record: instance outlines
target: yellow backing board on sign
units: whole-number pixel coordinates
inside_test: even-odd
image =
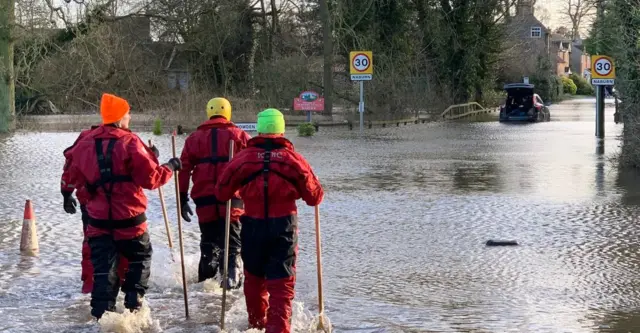
[[[372,51],[350,51],[350,74],[354,75],[361,74],[366,74],[373,75],[373,64]]]
[[[591,79],[615,79],[615,66],[612,58],[607,56],[599,55],[591,55]]]

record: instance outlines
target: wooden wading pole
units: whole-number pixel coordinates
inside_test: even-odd
[[[323,318],[324,314],[324,307],[322,285],[322,272],[321,249],[321,244],[320,221],[319,206],[315,206],[315,217],[316,239],[317,270],[318,288],[319,316],[319,320],[318,324],[317,329],[322,331],[326,331]]]
[[[228,274],[228,256],[230,236],[230,232],[231,204],[231,199],[226,202],[225,230],[225,237],[223,261],[223,275],[222,282],[223,288],[222,301],[220,323],[221,330],[224,330],[225,319],[226,301],[227,282]],[[234,145],[234,141],[230,139],[229,144],[229,161],[231,161],[233,157]]]
[[[181,262],[182,278],[186,320],[189,319],[188,299],[187,294],[186,275],[185,271],[184,254],[183,238],[182,227],[181,214],[180,195],[179,190],[178,171],[174,171],[174,176],[176,196],[177,208],[177,218],[179,237],[179,241]],[[172,135],[172,145],[173,157],[177,159],[176,146],[176,135],[175,130]]]
[[[158,191],[161,204],[164,221],[165,223],[166,231],[168,239],[168,243],[171,253],[173,262],[174,261],[173,257],[173,251],[172,253],[173,247],[172,238],[170,229],[166,207],[164,199],[162,187],[158,187]],[[151,148],[152,144],[152,143],[150,139],[149,141],[149,145]]]

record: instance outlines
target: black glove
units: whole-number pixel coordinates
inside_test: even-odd
[[[182,168],[182,164],[180,160],[180,159],[173,157],[175,158],[171,158],[168,162],[164,164],[166,166],[173,171],[178,171]]]
[[[187,193],[180,193],[181,213],[183,219],[188,222],[191,222],[191,218],[189,217],[193,215],[193,212],[188,203],[189,199]]]
[[[77,202],[75,198],[74,199],[71,192],[64,192],[63,190],[62,194],[64,198],[64,200],[63,207],[66,213],[71,214],[75,214],[76,212]]]
[[[149,147],[152,152],[153,152],[157,159],[160,155],[159,151],[155,145],[153,145]]]

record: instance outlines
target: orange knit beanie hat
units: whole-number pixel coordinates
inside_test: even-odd
[[[104,124],[111,124],[116,122],[123,118],[127,113],[130,109],[128,102],[124,99],[108,93],[104,93],[101,98],[100,111],[103,123]]]

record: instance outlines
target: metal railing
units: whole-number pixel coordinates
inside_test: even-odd
[[[474,115],[493,112],[497,110],[498,107],[486,108],[476,102],[468,102],[470,103],[459,104],[450,106],[441,113],[440,118],[444,120],[452,120],[459,119]]]

